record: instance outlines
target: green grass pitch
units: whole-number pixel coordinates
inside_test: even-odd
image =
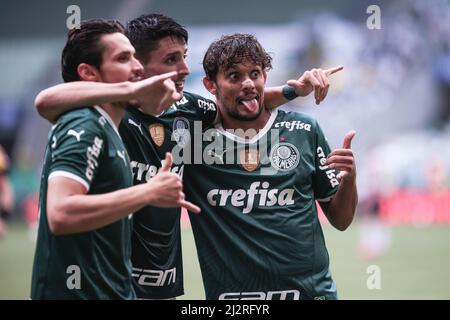
[[[372,260],[362,260],[357,253],[358,239],[358,224],[354,223],[346,232],[339,232],[328,226],[323,227],[330,256],[332,273],[337,285],[340,299],[450,299],[450,228],[437,226],[424,228],[398,227],[392,229],[392,241],[390,250],[384,255]],[[0,241],[0,299],[28,299],[29,295],[31,271],[34,251],[34,244],[29,238],[26,227],[20,225],[10,225],[6,238]],[[203,290],[197,257],[191,231],[185,229],[182,234],[183,240],[185,284],[185,295],[179,299],[204,299]],[[381,278],[380,289],[368,289],[367,280],[370,275],[366,271],[371,264],[379,267]]]

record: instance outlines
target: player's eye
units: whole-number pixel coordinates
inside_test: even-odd
[[[258,78],[260,74],[261,73],[257,70],[255,70],[251,72],[251,77],[254,79]]]
[[[165,60],[165,62],[166,64],[171,65],[176,64],[177,60],[178,61],[177,57],[173,56],[169,57]]]
[[[228,77],[230,80],[234,81],[238,80],[239,77],[237,73],[235,72],[233,72],[229,74]]]
[[[130,60],[130,56],[128,55],[121,55],[118,57],[118,61],[121,63],[125,63],[129,61]]]

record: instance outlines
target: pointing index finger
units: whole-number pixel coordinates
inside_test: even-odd
[[[171,78],[177,75],[178,73],[177,71],[173,71],[171,72],[170,72],[154,76],[153,76],[156,81],[163,81],[167,79]]]
[[[324,71],[327,77],[328,76],[329,76],[340,71],[344,69],[344,67],[342,66],[337,66],[339,67],[334,67],[326,70]]]

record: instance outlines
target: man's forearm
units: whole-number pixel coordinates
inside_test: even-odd
[[[130,100],[132,93],[131,82],[111,83],[106,83],[86,81],[77,81],[57,85],[44,90],[39,93],[35,100],[35,105],[40,115],[52,123],[56,122],[57,118],[63,113],[81,106],[89,106]]]
[[[288,102],[289,100],[285,98],[282,91],[283,87],[284,86],[280,86],[276,87],[269,87],[265,89],[264,94],[265,107],[269,109],[272,109],[280,106]]]
[[[356,180],[352,179],[347,180],[343,179],[340,186],[338,190],[329,204],[326,213],[328,219],[332,225],[340,231],[344,231],[351,223],[353,219],[358,199],[356,184]]]
[[[47,208],[49,224],[53,232],[58,235],[86,232],[100,228],[110,224],[138,210],[148,203],[151,203],[149,189],[143,185],[133,187],[99,195],[73,195],[64,197],[62,200],[48,199],[48,204]],[[60,195],[49,192],[54,198]]]

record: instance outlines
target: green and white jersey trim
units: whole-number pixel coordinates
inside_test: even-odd
[[[78,182],[83,185],[86,189],[86,193],[90,190],[90,183],[83,178],[71,172],[61,170],[58,170],[54,171],[49,174],[48,181],[56,177],[63,177],[71,179]],[[122,141],[122,140],[117,127],[110,116],[104,109],[97,105],[93,108],[98,111],[101,115],[109,124],[116,133],[120,140]],[[52,130],[56,128],[57,124],[56,124],[52,126]]]
[[[239,143],[246,144],[254,144],[268,133],[276,119],[278,114],[278,109],[276,109],[271,111],[271,115],[266,124],[255,136],[250,139],[246,139],[233,134],[230,132],[224,129],[221,122],[216,124],[215,127],[218,131],[226,137]]]
[[[96,105],[96,106],[93,107],[108,121],[108,122],[117,134],[120,139],[121,141],[122,139],[120,135],[117,127],[109,115],[105,110],[100,107]]]
[[[86,192],[88,192],[90,188],[90,184],[85,180],[79,176],[68,171],[56,170],[49,174],[48,181],[56,177],[63,177],[71,179],[78,182],[83,185],[86,189]]]

